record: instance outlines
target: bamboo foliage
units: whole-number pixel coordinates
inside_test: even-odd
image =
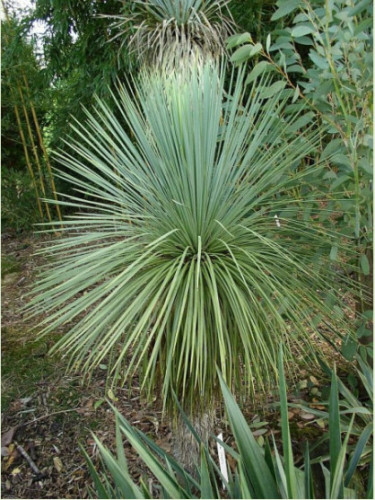
[[[60,221],[62,221],[62,217],[60,207],[57,202],[58,201],[55,183],[51,165],[49,158],[48,153],[46,149],[40,127],[35,108],[31,100],[30,89],[27,79],[25,74],[23,74],[23,78],[30,106],[40,146],[42,150],[49,177],[50,184],[54,198],[56,202],[55,206],[56,212]]]
[[[51,223],[54,218],[49,204],[45,199],[50,190],[53,194],[55,202],[55,209],[58,219],[62,221],[61,211],[59,206],[53,174],[47,150],[45,146],[39,122],[31,96],[30,89],[26,75],[21,67],[21,74],[24,84],[24,89],[19,82],[12,86],[12,78],[8,70],[6,73],[10,87],[10,91],[14,104],[14,110],[21,140],[23,146],[27,168],[31,178],[41,220],[43,220],[45,214]],[[43,165],[39,153],[39,148],[35,141],[30,118],[30,110],[38,138],[39,146],[42,151],[48,175],[47,178],[43,171]],[[5,2],[1,0],[3,10],[9,27],[11,26],[11,22]],[[25,122],[26,130],[26,134],[20,116],[19,106],[21,107]],[[6,42],[8,46],[11,42],[8,34],[4,32]],[[30,148],[35,162],[34,167],[30,155]],[[41,198],[43,198],[43,204],[44,210],[42,207]],[[26,99],[24,90],[26,88]]]

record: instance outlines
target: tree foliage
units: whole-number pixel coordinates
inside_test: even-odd
[[[93,105],[94,94],[104,99],[110,97],[110,89],[114,87],[117,79],[123,79],[129,72],[129,68],[136,66],[136,61],[130,59],[125,49],[119,50],[119,43],[109,41],[110,37],[109,22],[101,17],[102,14],[117,14],[122,4],[116,0],[112,0],[104,2],[97,0],[88,2],[64,0],[37,0],[31,19],[45,22],[46,29],[43,39],[45,70],[51,84],[51,90],[52,108],[49,114],[49,128],[50,144],[53,149],[65,147],[62,139],[68,135],[71,116],[82,119],[84,115],[83,107],[89,107]]]
[[[231,61],[239,63],[253,59],[253,67],[248,77],[248,82],[265,72],[270,72],[294,90],[294,105],[290,108],[292,113],[304,106],[307,111],[305,122],[306,126],[315,116],[320,124],[321,136],[320,158],[326,161],[326,170],[311,179],[311,186],[324,193],[328,210],[320,211],[321,223],[333,225],[354,238],[359,253],[358,261],[361,271],[358,275],[358,281],[366,287],[371,287],[373,271],[372,256],[372,178],[373,164],[372,103],[373,93],[372,88],[373,56],[372,2],[367,0],[354,4],[345,0],[297,0],[292,2],[279,0],[272,19],[282,24],[268,34],[264,43],[253,39],[250,33],[234,36],[229,41],[229,47],[236,47]],[[372,309],[372,303],[363,297],[357,302],[357,311],[361,314]],[[358,336],[372,334],[365,326],[367,320],[359,317]],[[328,217],[328,212],[334,213],[335,217]],[[306,204],[306,209],[311,211],[312,207]],[[316,209],[320,206],[317,200]]]
[[[45,95],[48,83],[45,78],[38,60],[35,55],[35,41],[27,37],[27,25],[13,17],[8,21],[4,18],[1,23],[2,86],[2,95],[1,110],[2,114],[1,145],[1,152],[3,164],[10,168],[26,170],[24,153],[20,137],[19,129],[16,119],[14,107],[17,106],[20,110],[20,116],[22,127],[26,130],[25,116],[22,109],[23,103],[28,110],[30,101],[34,103],[39,118],[42,123],[47,109],[47,103]],[[27,77],[28,89],[25,85],[24,77]],[[35,136],[34,124],[31,124]]]

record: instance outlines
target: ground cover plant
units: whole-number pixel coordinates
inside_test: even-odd
[[[1,272],[2,284],[1,305],[2,309],[1,340],[1,424],[2,458],[1,492],[2,498],[76,498],[88,498],[87,485],[92,482],[79,445],[84,445],[95,465],[99,466],[95,443],[90,435],[92,430],[112,449],[115,441],[113,416],[106,401],[110,396],[106,382],[105,371],[100,369],[92,377],[90,387],[82,384],[80,374],[66,374],[66,362],[59,356],[49,356],[48,351],[62,333],[63,329],[35,342],[38,320],[26,321],[22,313],[22,309],[35,280],[36,269],[46,263],[44,257],[33,255],[41,243],[40,237],[31,234],[6,232],[3,228],[1,242],[2,253]],[[122,389],[115,404],[129,422],[136,425],[168,450],[170,446],[170,429],[167,422],[162,422],[160,405],[157,401],[150,405],[139,399],[139,383],[135,378],[132,385]],[[134,479],[147,471],[132,452],[125,448],[129,469]],[[35,465],[35,471],[21,453],[19,447],[26,452]]]

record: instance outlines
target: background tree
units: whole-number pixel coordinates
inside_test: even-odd
[[[129,35],[134,34],[134,16],[136,11],[134,2],[129,2],[113,0],[85,2],[54,0],[35,0],[35,8],[25,11],[16,11],[15,16],[22,24],[23,37],[29,39],[32,25],[35,21],[43,22],[45,31],[36,44],[35,39],[32,45],[35,56],[30,55],[29,61],[35,60],[37,66],[28,80],[34,85],[39,86],[39,92],[32,92],[43,134],[43,138],[50,151],[65,148],[64,138],[69,134],[69,122],[72,115],[82,122],[84,118],[83,107],[91,108],[95,93],[111,104],[110,91],[114,89],[117,79],[124,81],[129,76],[131,68],[136,74],[138,62],[137,58],[129,55],[126,46],[126,36],[114,38],[120,33],[111,25],[112,20],[101,16],[114,16],[119,15],[130,20],[128,24]],[[23,183],[22,192],[28,192],[30,211],[22,207],[21,198],[13,197],[13,211],[6,212],[13,217],[11,224],[18,227],[31,228],[31,223],[39,218],[32,205],[37,205],[29,188],[31,180],[18,174],[18,179],[10,182],[19,186]],[[19,142],[18,134],[14,135],[14,120],[7,104],[7,110],[3,116],[3,165],[7,164],[7,155],[11,155],[16,162],[20,161],[25,167],[24,154],[13,142],[14,147],[9,147],[8,138]],[[263,19],[268,18],[267,8],[258,4],[251,6],[251,1],[241,2],[232,0],[230,6],[240,22],[250,19],[254,20],[253,26],[261,26],[255,21],[261,14]],[[225,42],[224,31],[219,28],[218,12],[226,12],[225,2],[218,2],[222,10],[215,13],[216,2],[211,2],[214,8],[212,13],[203,10],[217,27],[220,44]],[[3,102],[7,102],[7,83],[3,80]],[[12,54],[17,58],[23,51],[20,45]],[[59,190],[66,191],[69,186],[60,181]],[[25,215],[33,213],[37,216],[30,221]],[[9,186],[8,175],[2,176]],[[144,1],[136,7],[141,8]],[[13,191],[7,188],[4,192]]]

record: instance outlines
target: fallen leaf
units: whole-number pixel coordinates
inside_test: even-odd
[[[323,419],[318,419],[316,422],[319,427],[323,429],[325,428],[325,423]]]
[[[3,468],[6,472],[8,470],[13,463],[15,459],[15,456],[14,455],[10,455],[7,459],[7,461]]]
[[[19,454],[13,442],[7,448],[8,453],[7,457],[8,457],[4,466],[4,471],[8,470],[13,463],[15,459],[19,456]]]
[[[58,473],[62,472],[63,468],[63,465],[61,459],[58,457],[53,457],[54,466]]]
[[[100,399],[96,401],[93,406],[94,410],[97,410],[105,401],[104,399]]]
[[[294,418],[295,414],[294,412],[290,411],[288,411],[288,420],[290,420]]]
[[[319,386],[319,382],[316,377],[312,376],[309,377],[309,378],[311,382],[312,383],[314,384],[312,385]]]
[[[325,410],[327,409],[326,406],[325,406],[318,404],[309,405],[312,407],[310,408],[312,408],[320,410]]]
[[[263,436],[259,436],[257,440],[258,443],[262,448],[265,442]]]
[[[109,388],[108,393],[108,397],[113,401],[118,401],[118,398],[116,397],[115,396],[111,388],[110,390]]]
[[[310,413],[302,412],[301,411],[300,416],[301,418],[305,420],[313,420],[315,417],[316,416]]]
[[[12,441],[17,428],[18,427],[13,427],[11,428],[1,436],[1,446],[4,447],[8,446]]]
[[[17,467],[11,471],[11,475],[16,475],[20,473],[21,471],[22,470],[18,467]]]
[[[266,429],[262,428],[264,429],[259,429],[253,432],[253,436],[256,437],[260,436],[266,433],[267,433],[268,429]]]
[[[308,381],[306,380],[301,380],[297,385],[298,389],[301,390],[307,388],[308,384]]]

